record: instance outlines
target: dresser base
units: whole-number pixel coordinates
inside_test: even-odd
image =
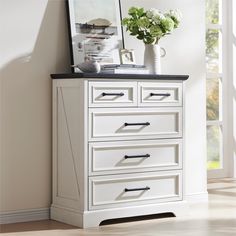
[[[132,207],[119,208],[99,210],[93,211],[79,212],[72,209],[60,207],[61,206],[52,205],[51,210],[51,219],[55,220],[75,226],[82,228],[97,227],[102,221],[110,219],[139,216],[145,215],[149,215],[163,213],[172,213],[176,216],[183,216],[188,214],[188,204],[184,201],[178,201],[176,202],[172,202],[168,203],[143,205]]]

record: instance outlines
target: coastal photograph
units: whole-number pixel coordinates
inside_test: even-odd
[[[119,50],[123,47],[121,24],[120,5],[120,0],[69,0],[70,18],[70,24],[72,35],[72,43],[74,62],[76,64],[81,63],[87,61],[96,61],[102,64],[119,64],[120,62]]]
[[[76,33],[81,34],[92,34],[113,35],[118,35],[118,26],[120,25],[119,12],[119,2],[116,0],[74,0],[74,9]],[[83,11],[78,10],[83,8]]]

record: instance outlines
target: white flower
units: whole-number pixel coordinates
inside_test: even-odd
[[[170,16],[175,18],[176,19],[178,20],[176,21],[180,21],[182,17],[182,13],[178,10],[170,10],[169,13]]]
[[[163,14],[159,13],[159,14],[154,16],[153,19],[153,20],[156,24],[160,24],[161,21],[165,19],[165,16]]]
[[[147,11],[147,15],[150,19],[151,18],[154,16],[159,14],[159,10],[155,9],[156,8],[151,8],[151,9]]]
[[[156,24],[159,24],[161,20],[165,19],[165,17],[158,9],[152,8],[151,9],[147,11],[147,17],[154,21]]]

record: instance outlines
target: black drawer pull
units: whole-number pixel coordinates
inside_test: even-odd
[[[168,97],[172,95],[169,93],[150,93],[151,98],[153,96],[165,96]]]
[[[123,191],[127,192],[140,191],[146,191],[150,190],[150,187],[145,187],[143,188],[135,188],[131,189],[125,188],[125,190]]]
[[[102,95],[103,96],[124,96],[124,93],[107,93],[103,92]]]
[[[125,123],[124,126],[149,126],[150,124],[150,122],[147,122],[143,123]]]
[[[125,155],[124,157],[125,159],[129,159],[142,158],[149,158],[150,156],[150,154],[145,154],[147,155],[135,155],[131,156]]]

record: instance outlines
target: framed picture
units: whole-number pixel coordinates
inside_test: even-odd
[[[135,59],[134,50],[132,49],[121,49],[120,52],[121,64],[135,64]]]
[[[68,0],[68,14],[71,40],[71,44],[72,66],[89,60],[98,61],[101,65],[106,64],[120,64],[120,58],[119,51],[123,46],[123,39],[121,23],[121,19],[120,0]],[[80,71],[76,67],[74,72]]]

